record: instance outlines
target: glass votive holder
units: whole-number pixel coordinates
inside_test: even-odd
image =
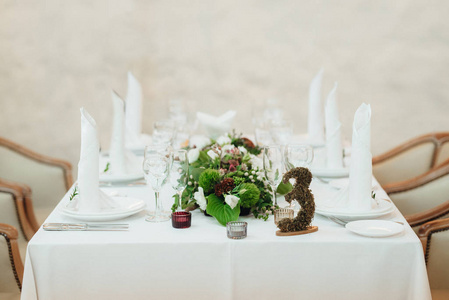
[[[294,216],[294,210],[289,208],[279,208],[281,209],[276,209],[274,215],[274,221],[277,226],[278,224],[281,219],[288,218],[292,219]]]
[[[231,239],[242,239],[247,237],[247,222],[232,221],[227,223],[227,237]]]
[[[180,229],[185,228],[189,228],[191,225],[191,214],[190,212],[180,211],[181,212],[176,212],[172,213],[172,225],[174,228],[178,228]]]

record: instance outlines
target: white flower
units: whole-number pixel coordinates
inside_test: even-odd
[[[195,199],[197,204],[199,205],[202,210],[206,210],[207,206],[207,202],[205,197],[204,195],[203,188],[201,187],[199,187],[197,192],[194,193],[194,199]]]
[[[188,155],[188,159],[189,163],[192,163],[198,160],[200,152],[198,148],[194,148],[194,149],[189,150]]]
[[[217,158],[218,156],[219,158],[218,154],[216,154],[213,150],[209,150],[207,153],[209,157],[211,157],[213,159]]]
[[[230,144],[226,145],[225,144],[222,148],[222,151],[226,152],[234,149],[234,146]]]
[[[211,142],[210,138],[209,138],[205,136],[195,136],[192,140],[191,142],[191,146],[195,145],[197,147],[195,148],[201,149],[210,144]]]
[[[231,139],[226,135],[221,135],[223,136],[218,137],[216,141],[220,146],[222,145],[231,143]]]
[[[238,203],[240,199],[240,198],[234,195],[226,195],[225,200],[225,201],[231,208],[231,209],[235,208],[235,207]]]
[[[242,171],[246,171],[248,167],[245,163],[242,163],[241,168]]]
[[[239,146],[238,148],[242,154],[246,154],[247,152],[246,148],[242,147],[244,146]]]
[[[249,175],[247,171],[246,173],[245,171],[244,176],[248,176]]]
[[[252,154],[250,154],[250,162],[252,166],[252,169],[257,169],[255,168],[263,169],[263,163],[262,159]]]
[[[251,175],[250,174],[249,179],[253,179],[253,175]]]

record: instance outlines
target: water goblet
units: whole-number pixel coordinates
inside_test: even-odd
[[[273,120],[270,125],[270,132],[275,143],[281,145],[287,145],[290,140],[293,133],[293,128],[291,123],[285,120]]]
[[[298,167],[310,168],[312,162],[314,157],[314,153],[313,149],[310,145],[300,144],[288,144],[285,149],[285,166],[287,171],[293,168]]]
[[[161,222],[170,220],[170,215],[163,211],[162,202],[160,198],[160,191],[169,173],[170,164],[169,155],[166,154],[163,146],[159,145],[155,145],[153,146],[146,146],[145,151],[143,165],[143,169],[146,181],[148,185],[150,185],[155,193],[155,201],[156,207],[154,213],[149,212],[145,219],[146,221],[151,222]]]
[[[170,161],[170,181],[172,188],[178,193],[177,211],[182,211],[182,193],[186,186],[189,179],[189,171],[188,173],[189,168],[188,159],[186,150],[175,150],[171,152]]]
[[[284,163],[283,154],[280,145],[271,145],[263,148],[263,167],[265,175],[272,189],[273,193],[274,201],[274,205],[277,206],[276,191],[277,188],[282,179],[284,168]]]
[[[165,120],[163,121],[156,121],[153,125],[153,136],[152,136],[154,145],[155,144],[168,144],[166,143],[172,144],[176,131],[176,126],[174,122],[170,120]]]

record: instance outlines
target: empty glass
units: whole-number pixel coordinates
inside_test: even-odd
[[[277,206],[276,192],[277,187],[282,179],[284,167],[284,163],[283,154],[279,145],[271,145],[263,148],[263,166],[266,177],[271,187],[273,192],[274,202],[275,206]]]
[[[189,178],[188,172],[189,168],[188,159],[186,150],[175,150],[171,152],[170,161],[170,177],[169,175],[171,185],[178,195],[177,211],[182,211],[182,193],[186,186]]]
[[[314,156],[313,148],[309,145],[301,144],[288,144],[285,149],[285,166],[287,171],[293,168],[298,167],[310,168],[311,164],[313,160]]]
[[[293,133],[293,128],[291,123],[285,120],[273,120],[270,125],[270,132],[273,139],[275,143],[280,145],[284,145],[288,144],[291,139],[291,137]]]
[[[176,126],[174,122],[170,120],[165,120],[163,121],[156,121],[153,125],[153,133],[152,140],[154,144],[172,144],[176,131]]]
[[[168,221],[170,218],[170,214],[163,211],[162,200],[161,202],[159,193],[169,174],[170,162],[170,157],[165,146],[161,145],[154,145],[152,146],[146,146],[144,155],[143,168],[144,173],[147,184],[151,186],[155,193],[155,211],[147,214],[145,220],[151,222],[159,222]]]

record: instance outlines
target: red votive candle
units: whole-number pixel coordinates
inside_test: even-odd
[[[185,228],[189,228],[191,225],[191,213],[189,212],[182,211],[180,212],[176,212],[172,213],[172,225],[174,228],[178,228],[180,229]]]

